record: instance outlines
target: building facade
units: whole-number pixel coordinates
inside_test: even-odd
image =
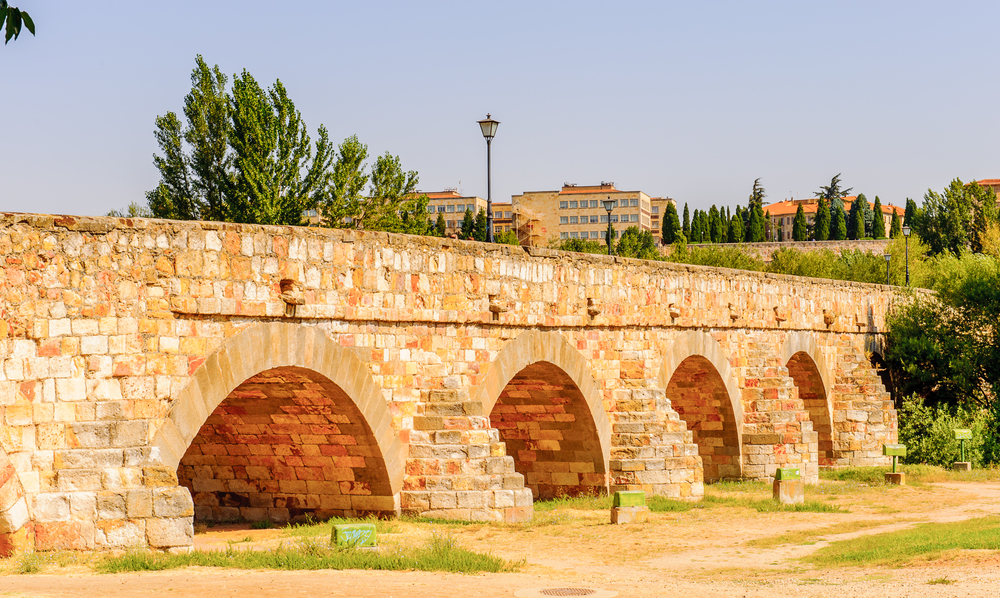
[[[792,241],[794,219],[799,205],[801,204],[809,226],[813,225],[818,207],[818,198],[811,198],[807,199],[789,199],[763,207],[770,217],[769,241]],[[905,208],[886,204],[881,204],[882,214],[886,236],[889,233],[893,212],[898,213],[901,220],[905,212]],[[843,199],[845,216],[849,211],[856,196],[848,196]]]
[[[613,182],[603,182],[599,185],[584,186],[566,183],[559,191],[545,191],[527,192],[513,196],[511,202],[515,226],[521,245],[543,246],[554,240],[577,238],[604,243],[609,223],[609,215],[603,204],[603,200],[610,199],[615,202],[610,218],[616,237],[620,237],[623,231],[630,227],[652,232],[657,241],[660,235],[660,216],[668,203],[674,203],[670,198],[653,198],[641,191],[623,191],[616,189]]]
[[[472,212],[475,217],[480,210],[487,211],[487,200],[477,196],[463,196],[455,189],[446,189],[439,192],[416,192],[420,195],[426,195],[428,199],[427,212],[430,219],[435,222],[438,214],[442,214],[445,220],[447,235],[454,234],[460,234],[465,212]],[[512,214],[511,204],[494,202],[493,206],[494,220],[494,234],[512,230]]]

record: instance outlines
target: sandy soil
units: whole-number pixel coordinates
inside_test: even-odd
[[[677,513],[654,514],[649,523],[620,526],[608,525],[606,512],[560,511],[539,514],[531,526],[450,526],[451,532],[462,546],[528,562],[519,573],[466,575],[414,572],[331,571],[308,572],[238,571],[203,568],[117,575],[96,575],[83,566],[50,567],[38,575],[5,575],[0,578],[0,596],[31,597],[106,596],[112,597],[179,596],[243,597],[361,596],[435,598],[511,597],[516,592],[534,588],[590,588],[618,592],[618,596],[645,597],[674,596],[685,597],[879,597],[995,596],[1000,593],[1000,552],[966,552],[904,568],[857,567],[820,570],[797,560],[832,541],[898,529],[924,521],[947,522],[1000,513],[1000,484],[955,483],[890,489],[855,486],[847,492],[828,484],[807,491],[811,497],[850,509],[850,513],[759,513],[749,508],[720,506]],[[212,529],[196,535],[196,549],[224,548],[232,543],[257,548],[292,541],[279,530]],[[432,532],[428,526],[401,522],[395,533],[382,535],[382,545],[389,547],[421,541]]]

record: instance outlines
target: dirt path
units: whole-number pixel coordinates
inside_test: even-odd
[[[1000,513],[1000,484],[958,484],[865,492],[830,498],[851,513],[758,513],[748,508],[724,507],[655,515],[649,524],[611,527],[602,512],[576,511],[565,521],[546,522],[544,517],[530,527],[458,526],[451,529],[462,545],[477,550],[488,550],[506,558],[528,560],[520,573],[467,575],[441,573],[353,571],[251,572],[203,568],[117,575],[95,575],[82,568],[58,570],[59,574],[0,576],[0,596],[24,597],[107,596],[111,598],[193,596],[256,598],[311,596],[447,598],[510,597],[519,590],[569,587],[608,590],[630,597],[825,597],[927,598],[941,596],[991,596],[1000,593],[1000,555],[990,552],[964,554],[958,559],[931,562],[903,569],[873,568],[814,569],[796,560],[835,540],[899,529],[924,521],[947,522]],[[289,540],[277,530],[240,530],[214,530],[197,536],[198,549],[220,548],[250,536],[258,546]],[[401,524],[400,533],[385,536],[388,543],[416,541],[427,530]]]

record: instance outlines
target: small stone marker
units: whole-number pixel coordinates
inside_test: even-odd
[[[971,462],[967,461],[966,456],[966,449],[965,442],[972,439],[972,433],[971,429],[955,429],[954,432],[955,438],[961,442],[961,456],[960,461],[953,463],[953,469],[956,471],[971,471]]]
[[[642,491],[620,491],[614,493],[613,500],[613,505],[611,511],[611,524],[637,523],[648,521],[649,510],[645,503],[645,493]]]
[[[883,454],[886,456],[892,456],[893,460],[893,469],[891,473],[885,473],[885,479],[886,483],[897,485],[905,485],[905,472],[897,472],[897,461],[898,457],[906,457],[906,446],[901,444],[887,444],[883,446]]]
[[[789,467],[787,468],[780,468],[776,470],[773,486],[773,499],[782,504],[799,504],[804,503],[804,482],[801,477],[800,467]]]
[[[340,547],[373,547],[377,545],[377,539],[375,525],[370,523],[359,523],[355,524],[338,524],[333,526],[331,544]]]

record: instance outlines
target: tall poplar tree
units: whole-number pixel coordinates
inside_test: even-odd
[[[687,239],[692,239],[691,228],[691,224],[689,210],[688,205],[689,204],[685,203],[683,213],[682,227],[682,231]]]
[[[902,235],[900,220],[898,212],[894,210],[892,216],[890,226],[889,238],[894,239],[901,235]]]
[[[794,241],[806,241],[808,237],[808,225],[802,204],[800,203],[797,207],[796,213],[793,220],[793,224],[792,237]]]

